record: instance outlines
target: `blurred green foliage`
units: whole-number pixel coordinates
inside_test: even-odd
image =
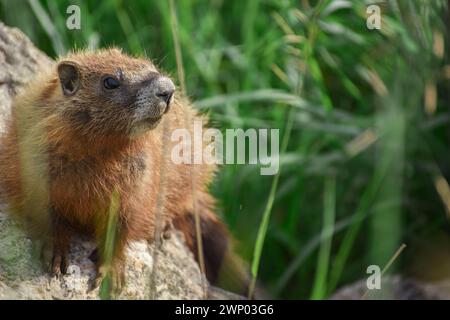
[[[213,126],[220,128],[280,128],[282,137],[292,108],[293,126],[287,149],[281,156],[282,166],[262,255],[259,279],[274,297],[326,299],[340,285],[365,277],[367,265],[374,264],[383,266],[403,242],[409,246],[389,271],[409,273],[407,267],[415,257],[415,244],[449,231],[445,205],[446,179],[450,177],[449,152],[450,55],[448,49],[447,1],[400,0],[396,1],[298,0],[175,0],[179,33],[188,94],[200,109],[210,113]],[[0,0],[0,20],[23,30],[38,47],[53,57],[73,48],[118,46],[133,54],[145,54],[176,78],[176,62],[171,29],[169,2],[164,0],[142,1],[105,0],[101,1]],[[237,240],[238,250],[247,260],[251,260],[258,226],[268,199],[273,177],[260,175],[257,166],[224,165],[212,189],[219,201],[219,208]],[[81,7],[81,30],[69,30],[65,27],[66,9],[72,3]],[[374,3],[381,8],[382,22],[380,30],[368,30],[366,6]]]

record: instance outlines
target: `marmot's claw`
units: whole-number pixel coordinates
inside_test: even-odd
[[[176,228],[172,225],[174,224],[170,221],[165,225],[162,233],[161,234],[161,238],[162,242],[164,240],[170,239],[173,231]]]

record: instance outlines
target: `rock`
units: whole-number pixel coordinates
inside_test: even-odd
[[[215,286],[210,285],[208,289],[208,299],[211,300],[240,300],[242,301],[247,299],[248,298],[241,295],[236,294],[232,292],[227,291],[218,287],[213,287]],[[265,298],[263,299],[269,299],[268,295],[263,297],[260,298]],[[260,299],[258,296],[257,299]]]
[[[76,239],[72,244],[70,258],[70,263],[67,274],[58,278],[49,276],[43,269],[30,241],[15,222],[6,215],[0,213],[0,299],[99,299],[98,289],[88,292],[90,281],[95,277],[95,267],[88,257],[94,249],[94,244],[87,239]],[[203,299],[202,279],[200,271],[190,252],[186,247],[180,233],[174,231],[169,239],[164,240],[160,249],[156,250],[154,245],[150,245],[145,241],[132,243],[127,250],[127,261],[126,270],[127,284],[118,299]],[[155,276],[155,286],[151,286],[152,273],[155,253],[159,256]]]
[[[53,278],[43,271],[40,262],[37,258],[31,242],[17,225],[3,210],[0,214],[0,299],[99,299],[98,289],[88,293],[88,285],[94,274],[94,265],[88,258],[94,247],[88,239],[76,239],[72,245],[68,274],[58,278]],[[163,241],[160,249],[141,241],[131,244],[127,251],[127,264],[126,268],[127,284],[118,299],[203,299],[206,286],[198,266],[179,232],[174,231],[170,238]],[[18,90],[33,77],[36,72],[52,65],[53,61],[43,53],[34,47],[28,38],[20,31],[6,26],[0,22],[0,134],[3,130],[6,117],[10,114],[11,102]],[[152,275],[155,261],[157,261],[155,271]]]
[[[34,46],[26,36],[16,28],[9,28],[0,22],[0,133],[2,130],[4,119],[8,116],[13,97],[19,88],[29,81],[36,72],[43,68],[49,67],[54,62]]]
[[[343,287],[336,292],[331,298],[333,300],[361,300],[366,293],[366,299],[375,300],[383,300],[387,299],[400,300],[446,300],[450,299],[450,280],[445,280],[437,282],[428,283],[405,277],[398,275],[383,278],[381,285],[381,289],[377,290],[375,289],[367,291],[366,280],[361,280]]]

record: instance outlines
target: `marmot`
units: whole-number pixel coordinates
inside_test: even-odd
[[[166,161],[165,174],[161,176],[163,141],[167,141],[170,155],[170,139],[163,140],[164,126],[169,134],[178,127],[193,131],[193,120],[207,120],[195,111],[188,99],[178,92],[169,77],[162,74],[149,59],[128,56],[117,48],[75,52],[58,60],[54,67],[36,77],[15,99],[12,109],[12,115],[0,145],[0,191],[14,215],[20,217],[35,238],[42,240],[52,250],[48,265],[52,274],[65,274],[68,264],[68,253],[72,235],[76,233],[86,234],[95,238],[98,250],[97,275],[94,286],[98,285],[109,271],[111,276],[113,287],[120,290],[123,280],[124,247],[132,240],[154,240],[158,197],[164,184],[164,195],[162,202],[164,225],[172,225],[184,233],[187,244],[198,260],[194,213],[194,206],[200,217],[206,275],[211,283],[217,282],[221,267],[236,264],[225,261],[231,255],[228,231],[213,212],[214,200],[207,189],[215,170],[213,165],[195,165],[195,178],[191,179],[193,165],[173,163],[170,158]],[[105,255],[108,224],[111,219],[111,209],[116,205],[118,214],[114,225],[114,243],[111,261]]]

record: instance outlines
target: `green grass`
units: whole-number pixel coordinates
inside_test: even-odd
[[[327,298],[339,286],[366,277],[366,267],[371,264],[384,265],[403,242],[409,245],[388,271],[407,274],[417,255],[413,243],[421,243],[437,234],[448,234],[449,228],[444,205],[434,184],[436,176],[450,177],[449,154],[449,77],[444,68],[449,62],[447,27],[443,20],[446,10],[446,1],[379,1],[383,13],[382,30],[367,30],[364,1],[252,0],[248,1],[202,0],[174,0],[178,25],[179,50],[173,40],[173,26],[169,1],[34,1],[0,0],[0,19],[6,23],[21,28],[38,47],[53,57],[71,48],[118,46],[133,54],[145,54],[179,81],[199,109],[210,113],[213,126],[223,130],[227,128],[278,128],[289,140],[281,155],[280,176],[260,176],[258,166],[224,165],[212,189],[219,202],[219,210],[238,241],[237,250],[252,266],[252,271],[273,296],[285,298]],[[65,10],[69,4],[79,4],[82,12],[82,30],[73,32],[65,28]],[[440,50],[439,39],[443,39],[445,51]],[[437,97],[433,103],[433,87]],[[180,59],[183,67],[180,76]]]
[[[334,177],[330,177],[325,179],[324,198],[323,223],[321,238],[321,244],[318,255],[317,266],[314,283],[314,287],[311,294],[311,299],[324,299],[327,295],[327,280],[330,256],[335,215],[335,204],[336,182]]]

